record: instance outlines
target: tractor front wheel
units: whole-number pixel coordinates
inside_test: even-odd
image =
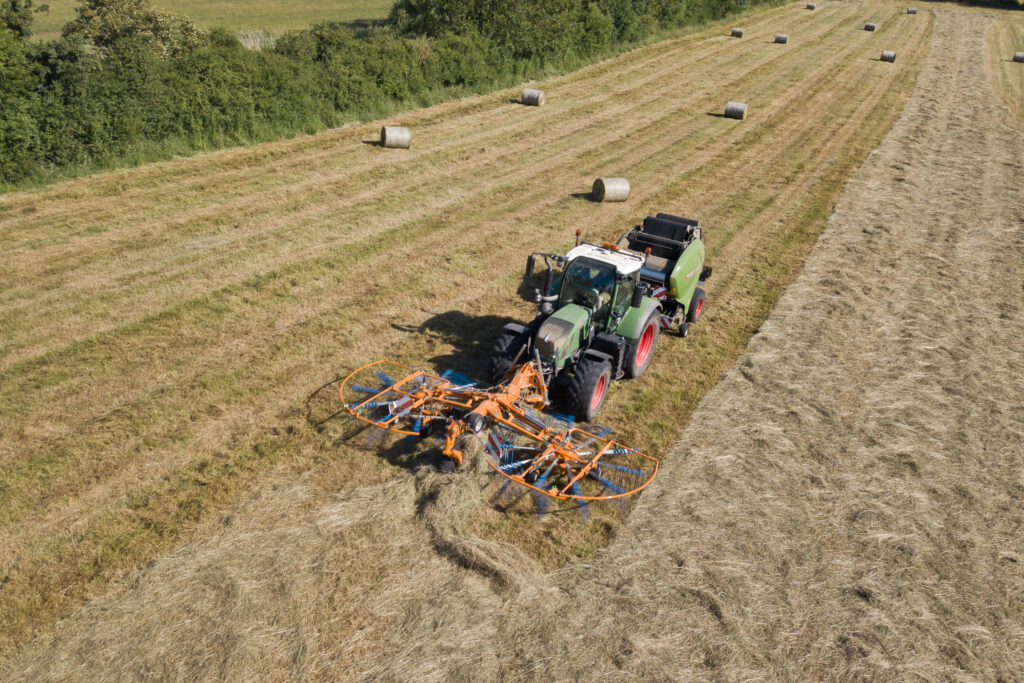
[[[645,372],[651,361],[660,331],[660,314],[656,309],[646,321],[638,338],[628,342],[627,351],[627,357],[625,367],[626,375],[631,378],[639,377]]]
[[[567,397],[569,409],[578,421],[589,422],[594,419],[602,406],[612,379],[611,364],[606,360],[599,360],[585,357],[577,365],[568,385]]]
[[[526,335],[507,330],[503,330],[493,348],[488,364],[488,372],[489,380],[493,385],[502,381],[515,364],[519,364],[527,361],[525,349],[528,339]]]

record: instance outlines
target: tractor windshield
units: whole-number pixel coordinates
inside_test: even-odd
[[[596,311],[592,320],[597,324],[608,314],[616,283],[615,266],[586,258],[578,258],[570,263],[563,275],[559,299],[559,305],[574,303]]]

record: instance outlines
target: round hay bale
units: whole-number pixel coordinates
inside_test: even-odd
[[[1013,62],[1017,62],[1024,63],[1024,52],[1015,52],[1013,56]]]
[[[411,132],[409,128],[396,126],[384,126],[381,130],[381,146],[387,148],[399,148],[406,149],[410,147],[411,143]]]
[[[885,62],[894,63],[896,59],[896,53],[893,51],[883,51],[881,57],[881,61]]]
[[[876,29],[876,24],[874,23],[866,23],[864,29],[865,30],[870,32],[874,32]]]
[[[731,37],[742,38],[744,34],[744,28],[734,27],[731,32]]]
[[[808,10],[812,10],[816,9],[816,5],[813,3],[809,3],[806,5],[806,9]]]
[[[744,120],[747,112],[747,107],[746,103],[732,102],[728,102],[725,108],[725,118]]]
[[[912,15],[916,15],[917,13],[917,8],[915,7],[909,7],[907,10],[907,14]]]
[[[523,104],[531,106],[543,106],[545,99],[543,91],[535,89],[527,88],[523,90],[521,101]]]
[[[775,37],[774,42],[778,44],[786,44],[788,41],[788,34],[777,34]]]
[[[592,197],[595,201],[602,202],[623,202],[628,199],[630,192],[630,184],[626,178],[616,177],[611,178],[599,178],[595,180],[592,189]]]

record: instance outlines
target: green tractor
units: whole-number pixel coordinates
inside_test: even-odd
[[[617,243],[580,243],[580,230],[574,247],[565,255],[534,253],[527,258],[526,277],[532,279],[539,257],[547,267],[543,292],[536,288],[535,297],[540,313],[529,325],[509,324],[504,327],[494,347],[488,366],[491,383],[499,383],[521,364],[534,360],[542,370],[546,385],[564,398],[565,407],[577,420],[591,422],[603,404],[611,380],[642,375],[649,366],[661,329],[687,336],[689,325],[698,320],[704,309],[705,281],[713,270],[703,264],[705,252],[699,222],[659,212],[626,232]]]

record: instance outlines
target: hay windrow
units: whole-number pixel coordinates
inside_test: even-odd
[[[463,340],[453,332],[496,312],[485,306],[516,279],[502,270],[508,249],[487,246],[494,231],[539,248],[550,247],[556,231],[537,230],[542,215],[561,225],[590,217],[590,205],[565,195],[605,168],[631,169],[638,205],[656,207],[681,196],[721,218],[714,254],[718,318],[707,332],[661,357],[673,364],[650,376],[663,389],[678,378],[677,365],[716,376],[732,364],[716,343],[735,320],[757,320],[755,341],[701,405],[656,482],[609,546],[568,567],[538,577],[535,562],[476,529],[471,501],[488,500],[487,479],[417,470],[403,458],[336,445],[318,454],[314,444],[321,435],[289,412],[265,441],[283,454],[316,453],[306,477],[275,471],[221,513],[208,513],[197,541],[166,555],[46,634],[6,666],[2,678],[194,677],[368,679],[771,677],[786,679],[841,677],[1020,678],[1019,640],[1024,601],[1019,520],[1022,368],[1020,189],[1021,137],[987,87],[980,39],[988,25],[980,12],[939,8],[930,54],[902,119],[853,180],[805,270],[771,317],[729,317],[758,301],[756,287],[786,280],[770,270],[833,204],[809,178],[829,180],[844,149],[884,131],[885,103],[910,80],[888,80],[920,63],[910,36],[926,36],[924,17],[886,20],[878,32],[888,39],[903,30],[900,69],[878,69],[857,46],[842,51],[805,30],[770,83],[754,68],[702,94],[691,117],[681,117],[670,96],[634,109],[616,98],[602,125],[616,129],[626,112],[647,132],[678,120],[670,146],[567,125],[558,108],[599,89],[568,79],[557,104],[523,113],[564,134],[547,160],[531,157],[529,174],[498,174],[492,213],[453,210],[436,222],[394,225],[418,243],[385,259],[403,262],[440,235],[462,258],[450,268],[431,255],[421,278],[423,321],[415,348],[391,326],[352,318],[344,328],[322,329],[282,315],[297,305],[272,277],[239,294],[268,308],[254,317],[294,336],[267,335],[251,325],[256,348],[226,347],[223,356],[242,355],[244,384],[210,350],[235,337],[227,324],[209,341],[193,336],[188,352],[216,371],[189,375],[188,411],[211,426],[199,442],[221,449],[220,425],[235,420],[248,434],[324,381],[310,366],[346,363],[387,346],[418,357],[441,357],[485,343],[486,334]],[[675,439],[675,432],[642,417],[652,404],[683,414],[687,399],[626,384],[616,414],[632,437]],[[291,272],[309,321],[347,303],[316,283],[329,271],[305,263]],[[740,88],[776,95],[762,100],[749,126],[705,116]],[[135,428],[154,436],[129,397],[100,417],[105,430]],[[387,262],[370,252],[363,290],[389,321],[409,313],[409,306],[374,297],[373,269]],[[663,79],[696,52],[688,46],[645,65]],[[566,188],[547,187],[566,172],[560,156],[579,148],[577,177]],[[528,527],[555,541],[573,523],[551,516]],[[355,463],[378,463],[384,484],[356,486]],[[190,366],[166,347],[153,346],[149,363]],[[523,135],[485,117],[473,127],[455,122],[448,130],[494,127],[488,134]],[[634,210],[627,205],[594,228],[611,234]],[[27,516],[19,528],[60,527],[60,516]],[[836,7],[800,14],[824,32]],[[749,58],[711,51],[700,58],[748,67]],[[219,484],[209,467],[187,471],[206,486]],[[523,203],[523,179],[536,175],[535,201]],[[353,328],[366,338],[324,351]],[[487,287],[474,287],[468,266],[490,274]],[[166,389],[160,408],[177,416],[173,390]],[[512,207],[525,207],[522,221],[507,220]],[[455,279],[463,289],[450,316]],[[493,167],[473,167],[473,184]],[[781,53],[764,44],[767,61]],[[163,426],[189,430],[188,420]]]

